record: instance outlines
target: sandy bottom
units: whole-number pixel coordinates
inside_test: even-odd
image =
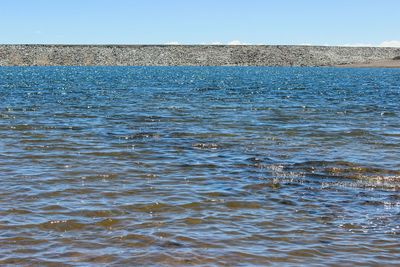
[[[369,63],[359,63],[351,64],[337,65],[337,67],[350,67],[369,68],[400,68],[400,60],[380,60],[378,61],[371,62]]]

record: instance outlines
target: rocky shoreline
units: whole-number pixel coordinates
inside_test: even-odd
[[[384,61],[392,63],[394,58],[400,56],[400,48],[366,47],[345,47],[311,46],[263,45],[241,45],[237,46],[219,45],[0,45],[0,66],[347,66],[366,65]]]

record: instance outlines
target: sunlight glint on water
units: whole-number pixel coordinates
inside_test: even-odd
[[[400,70],[382,69],[215,67],[52,67],[13,68],[2,67],[0,73],[0,264],[23,265],[68,263],[73,266],[125,265],[134,263],[138,265],[266,265],[327,263],[336,265],[398,264],[400,256],[400,194]]]

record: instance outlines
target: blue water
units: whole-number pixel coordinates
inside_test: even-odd
[[[358,69],[259,67],[1,67],[0,72],[0,250],[0,264],[25,265],[65,264],[75,266],[124,265],[134,262],[138,265],[174,265],[225,266],[326,264],[339,265],[398,265],[400,256],[400,69]]]

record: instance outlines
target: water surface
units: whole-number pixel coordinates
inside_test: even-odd
[[[376,69],[211,67],[1,67],[0,76],[0,265],[75,266],[178,265],[215,266],[311,265],[322,263],[328,265],[400,265],[400,69]]]

